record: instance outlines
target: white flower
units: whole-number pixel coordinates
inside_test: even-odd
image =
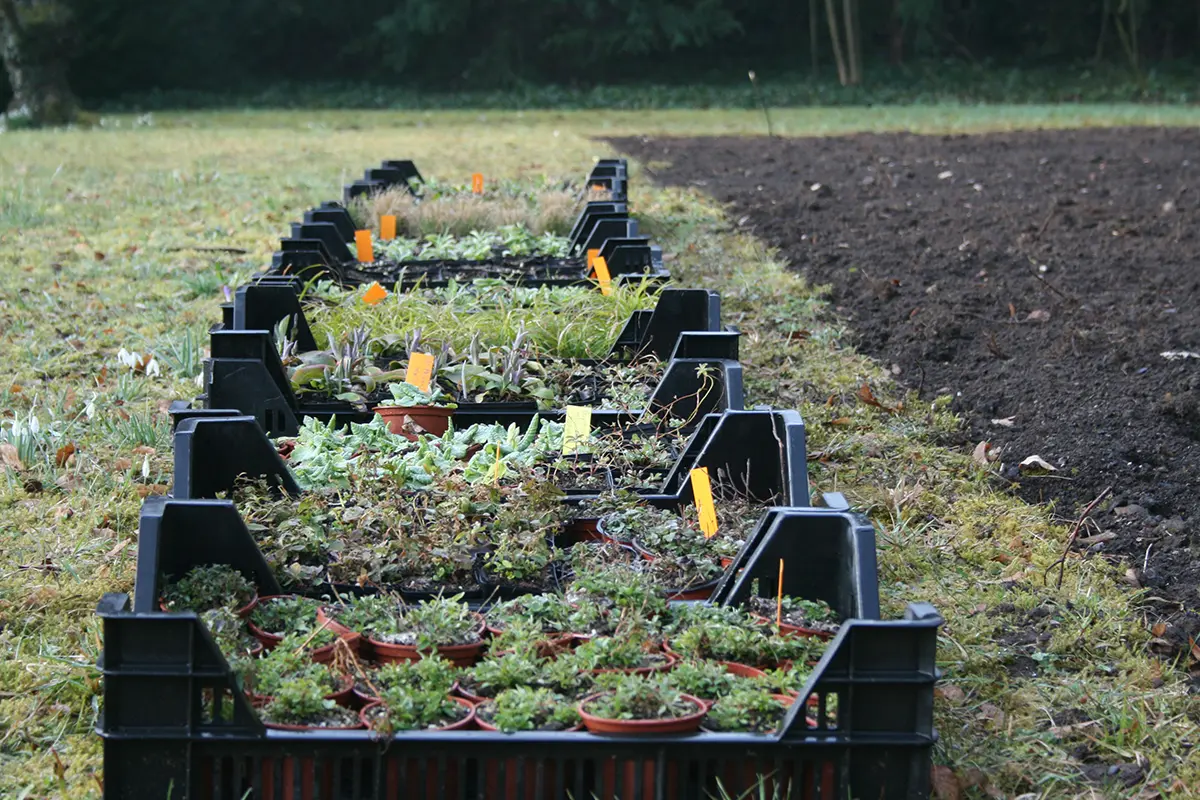
[[[144,370],[145,376],[152,377],[161,375],[161,370],[157,361],[155,358],[151,357]]]
[[[150,471],[149,458],[147,453],[144,457],[141,472],[143,478],[148,480],[150,475]]]

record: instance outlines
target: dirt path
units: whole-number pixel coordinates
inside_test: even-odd
[[[1056,501],[1059,515],[1071,519],[1109,485],[1113,495],[1086,533],[1096,551],[1127,556],[1156,608],[1170,623],[1164,636],[1178,647],[1200,632],[1200,377],[1200,130],[1114,129],[962,136],[863,135],[820,139],[719,138],[614,140],[614,145],[640,159],[660,182],[695,186],[732,205],[733,217],[775,246],[814,282],[833,284],[835,302],[859,334],[861,349],[901,370],[901,377],[927,397],[949,393],[968,422],[963,447],[986,441],[999,453],[1002,472],[1028,501]],[[1019,472],[1018,462],[1037,454],[1058,470],[1039,478]],[[1161,354],[1173,351],[1196,353],[1171,359]]]

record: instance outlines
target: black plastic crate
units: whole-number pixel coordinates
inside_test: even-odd
[[[808,506],[809,498],[804,423],[797,412],[791,411],[730,411],[706,417],[691,436],[655,494],[687,503],[693,502],[689,472],[696,467],[707,467],[711,475],[727,475],[731,488],[752,497],[775,500],[779,506]],[[238,476],[265,478],[288,493],[299,493],[298,485],[273,443],[252,416],[197,415],[184,418],[178,421],[174,437],[174,485],[170,494],[178,499],[205,499],[232,489]]]
[[[210,332],[211,357],[204,362],[203,392],[194,405],[196,409],[219,409],[254,416],[272,435],[294,435],[305,416],[325,420],[336,416],[341,423],[369,421],[374,413],[357,411],[346,401],[317,402],[303,401],[294,394],[275,345],[273,329],[287,320],[289,337],[296,341],[301,352],[317,348],[302,308],[295,279],[273,277],[238,288],[232,307],[232,330],[223,321]],[[687,420],[698,420],[705,414],[743,407],[742,373],[737,358],[737,331],[720,330],[719,294],[702,290],[665,289],[654,309],[633,313],[609,354],[612,361],[626,361],[637,355],[655,355],[664,361],[664,371],[647,408]],[[454,416],[461,427],[477,422],[526,424],[536,413],[551,420],[561,418],[562,410],[538,411],[534,402],[522,403],[489,403],[460,406]],[[612,424],[634,422],[641,412],[594,411],[594,419]],[[186,406],[175,406],[176,419],[188,412]]]
[[[537,257],[509,257],[476,261],[454,260],[359,263],[353,250],[354,222],[346,208],[328,202],[306,212],[301,222],[291,224],[291,236],[284,238],[272,261],[272,273],[330,278],[351,286],[376,281],[390,289],[404,290],[420,286],[443,286],[449,281],[476,278],[496,278],[534,286],[581,286],[594,284],[586,265],[586,253],[592,249],[598,249],[615,281],[645,280],[664,281],[670,277],[663,265],[661,248],[650,244],[650,238],[638,235],[637,221],[630,218],[625,203],[593,202],[585,205],[570,234],[570,254],[567,258]]]
[[[386,798],[480,798],[575,797],[692,799],[754,791],[762,782],[782,798],[928,798],[931,751],[937,737],[932,725],[938,615],[927,603],[910,605],[903,620],[879,621],[873,530],[863,519],[839,509],[779,509],[766,518],[749,551],[745,549],[715,595],[726,604],[744,603],[754,585],[775,588],[778,559],[787,560],[783,590],[790,595],[827,601],[845,620],[777,735],[703,734],[619,738],[582,733],[407,732],[384,742],[365,731],[293,733],[264,729],[245,696],[238,691],[230,669],[195,614],[157,611],[161,574],[179,574],[199,564],[229,564],[258,581],[261,595],[279,590],[229,501],[151,498],[142,511],[134,611],[126,595],[106,595],[98,609],[104,628],[104,711],[97,728],[104,740],[105,798],[170,796],[182,800],[382,800]]]

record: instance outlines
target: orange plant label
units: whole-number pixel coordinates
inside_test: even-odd
[[[372,282],[363,295],[362,300],[365,304],[373,305],[378,303],[389,296],[389,292],[377,282]]]
[[[434,363],[434,356],[427,353],[413,353],[410,357],[405,378],[406,382],[425,392],[429,392],[431,383]]]
[[[779,567],[778,585],[777,592],[776,625],[777,629],[781,628],[782,620],[782,609],[784,566],[784,560],[780,558]]]
[[[605,258],[598,256],[593,260],[593,265],[602,295],[611,295],[612,291],[612,279]]]
[[[472,192],[475,194],[483,194],[484,180],[482,173],[472,173]]]
[[[595,270],[594,263],[600,252],[600,248],[592,248],[587,250],[587,260],[588,276],[595,276]]]
[[[361,263],[370,263],[374,261],[373,248],[370,230],[357,230],[355,233],[355,240],[357,252],[357,260]]]
[[[706,538],[710,538],[718,532],[718,525],[715,512],[715,506],[708,469],[703,467],[690,470],[690,475],[694,499],[698,510],[700,527]]]
[[[396,235],[397,221],[396,216],[392,215],[384,215],[380,217],[380,238],[385,241],[389,241],[395,239]]]

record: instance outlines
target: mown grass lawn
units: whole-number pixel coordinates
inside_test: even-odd
[[[0,491],[0,798],[97,797],[103,781],[99,739],[90,733],[99,709],[99,628],[91,612],[102,592],[132,589],[139,503],[170,484],[169,400],[195,395],[207,328],[217,317],[223,286],[234,286],[265,263],[288,222],[381,158],[413,157],[424,173],[450,179],[532,173],[577,176],[607,148],[589,137],[621,134],[763,132],[762,117],[751,112],[670,112],[657,113],[247,112],[157,115],[150,126],[134,127],[135,117],[114,118],[120,126],[93,131],[7,134],[0,138],[0,409],[6,447]],[[852,351],[852,335],[832,314],[819,292],[791,274],[760,244],[737,232],[705,197],[653,188],[635,176],[633,202],[645,228],[662,243],[680,283],[720,289],[727,320],[742,329],[750,402],[800,408],[807,422],[815,489],[844,491],[878,525],[881,581],[888,615],[900,615],[907,601],[932,601],[947,618],[938,653],[947,677],[936,704],[942,740],[935,755],[967,797],[1183,797],[1200,795],[1200,757],[1192,755],[1200,709],[1182,668],[1147,655],[1148,632],[1131,593],[1119,587],[1120,565],[1071,557],[1060,589],[1042,575],[1061,553],[1067,530],[1048,511],[1012,500],[967,456],[942,447],[956,423],[944,407],[901,394],[883,369]],[[775,130],[791,134],[906,128],[940,131],[1114,123],[1197,124],[1200,109],[1163,107],[982,107],[773,110]],[[162,374],[135,374],[117,358],[120,350],[154,355]],[[859,398],[864,382],[885,405],[902,410],[885,412]]]

